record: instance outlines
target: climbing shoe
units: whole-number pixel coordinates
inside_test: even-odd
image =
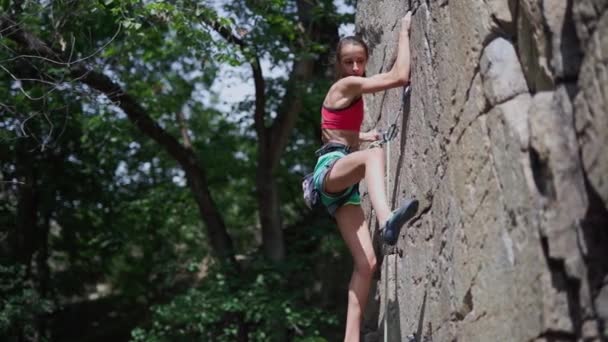
[[[382,228],[381,232],[381,236],[385,243],[390,245],[394,245],[397,241],[402,226],[410,219],[415,215],[418,209],[418,200],[414,199],[409,199],[404,202],[402,206],[391,213],[386,223]]]

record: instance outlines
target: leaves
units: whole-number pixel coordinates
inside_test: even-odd
[[[233,341],[243,326],[247,327],[246,333],[249,341],[268,341],[276,333],[275,326],[286,326],[301,341],[321,341],[320,328],[337,324],[334,315],[326,313],[319,309],[311,309],[301,305],[301,301],[296,292],[278,292],[275,290],[285,286],[284,276],[276,271],[262,268],[254,260],[254,267],[236,277],[225,274],[219,269],[213,268],[207,276],[207,280],[200,288],[192,289],[186,293],[175,298],[171,303],[155,307],[153,322],[149,328],[136,328],[132,335],[132,341],[167,341],[200,339],[222,341]]]
[[[246,328],[251,340],[266,341],[283,326],[293,341],[319,341],[338,329],[336,316],[322,312],[317,300],[333,296],[314,291],[321,276],[325,267],[343,263],[344,247],[336,232],[323,220],[295,229],[287,228],[288,259],[280,265],[271,265],[259,255],[260,229],[255,179],[260,149],[252,127],[255,98],[231,92],[243,100],[222,105],[219,91],[229,75],[222,71],[233,66],[238,89],[253,89],[250,64],[259,58],[264,65],[267,124],[269,128],[283,100],[288,80],[285,74],[297,57],[327,51],[327,43],[310,38],[299,22],[294,1],[232,1],[221,7],[209,2],[173,1],[105,0],[97,1],[25,1],[17,19],[24,29],[45,42],[70,63],[56,63],[23,54],[23,47],[3,35],[0,63],[20,81],[0,69],[0,82],[15,86],[0,88],[0,208],[1,225],[7,228],[6,236],[0,234],[0,259],[12,268],[0,274],[16,281],[0,289],[6,304],[0,314],[0,327],[17,337],[34,332],[46,337],[61,333],[62,324],[74,324],[61,308],[69,304],[100,305],[105,298],[139,314],[121,318],[135,341],[167,341],[214,336],[227,341]],[[143,134],[116,103],[75,79],[70,66],[83,66],[113,79],[164,132],[185,145],[184,134],[191,140],[192,156],[205,173],[214,200],[241,260],[242,274],[234,274],[220,268],[211,258],[204,220],[184,170],[162,146]],[[280,190],[282,221],[286,228],[306,218],[298,183],[303,169],[311,167],[318,128],[318,108],[328,84],[324,79],[300,86],[305,107],[278,170],[273,174]],[[115,308],[92,310],[101,317],[77,316],[84,335],[112,340],[113,326],[105,321]],[[226,39],[217,32],[217,26],[227,29],[237,40]],[[30,261],[27,266],[16,261],[23,254]],[[183,113],[183,124],[176,119],[176,113]]]
[[[32,323],[33,319],[38,315],[51,313],[54,308],[51,302],[42,298],[40,294],[27,279],[24,265],[16,265],[7,267],[0,265],[0,292],[9,296],[3,296],[2,305],[0,308],[0,336],[10,336],[14,329],[13,322],[23,322],[26,333],[34,335],[36,327]]]

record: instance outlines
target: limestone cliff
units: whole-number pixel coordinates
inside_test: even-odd
[[[389,197],[394,206],[405,196],[416,196],[421,202],[419,214],[404,230],[395,249],[379,250],[380,277],[366,314],[365,335],[367,341],[383,341],[386,327],[388,341],[406,341],[411,333],[430,341],[605,341],[608,337],[608,36],[608,0],[428,0],[424,1],[358,0],[355,29],[371,46],[368,75],[387,70],[393,62],[401,17],[411,8],[414,12],[411,35],[412,60],[411,97],[404,102],[402,88],[366,96],[366,108],[370,116],[364,127],[384,127],[395,118],[401,130],[389,149]]]

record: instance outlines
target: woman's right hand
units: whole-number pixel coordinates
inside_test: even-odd
[[[411,11],[408,11],[404,17],[402,19],[402,31],[408,32],[410,31],[411,21]]]

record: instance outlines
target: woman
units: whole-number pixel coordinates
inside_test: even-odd
[[[360,203],[358,188],[358,182],[365,178],[373,208],[381,225],[381,236],[386,243],[395,245],[402,225],[415,215],[419,203],[415,200],[407,200],[392,213],[387,202],[384,179],[385,175],[383,151],[380,147],[358,151],[360,141],[378,141],[378,134],[374,131],[363,133],[359,131],[363,118],[363,103],[362,94],[375,92],[406,85],[409,81],[410,67],[409,32],[412,13],[408,12],[401,22],[397,58],[391,70],[387,72],[369,77],[365,77],[365,70],[368,59],[368,49],[365,43],[356,37],[346,37],[339,42],[336,53],[336,69],[338,80],[331,86],[324,100],[322,111],[322,137],[325,145],[317,151],[318,159],[313,178],[315,189],[320,193],[321,201],[331,215],[335,218],[340,231],[354,259],[354,268],[349,285],[348,304],[345,341],[359,341],[360,327],[376,262],[369,231]]]

